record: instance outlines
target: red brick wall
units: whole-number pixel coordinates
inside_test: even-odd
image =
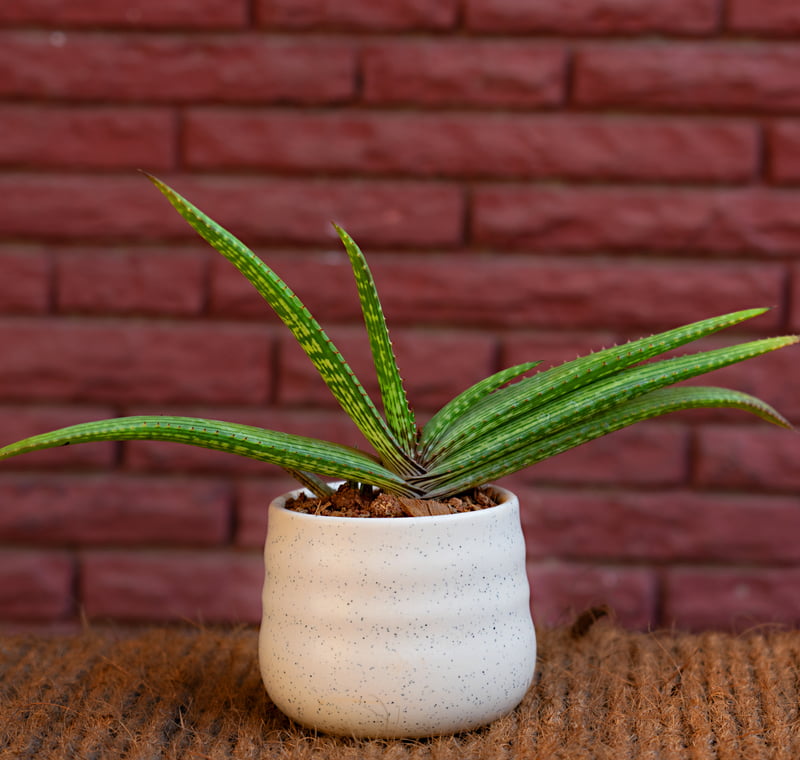
[[[291,282],[362,373],[357,309],[349,274],[328,220],[343,223],[368,253],[386,305],[413,404],[430,411],[471,382],[505,365],[533,358],[560,361],[596,347],[729,310],[771,304],[775,309],[737,333],[758,336],[800,329],[800,5],[789,0],[575,0],[399,0],[329,3],[318,0],[77,0],[65,4],[17,0],[0,4],[0,427],[3,441],[78,421],[139,412],[199,413],[356,443],[353,431],[277,323],[224,261],[203,246],[136,169],[154,171],[254,246]],[[509,480],[523,498],[536,619],[550,623],[592,604],[609,602],[625,625],[698,627],[800,622],[800,438],[739,414],[703,412],[646,423],[547,462]],[[276,469],[219,454],[155,443],[107,444],[52,450],[0,466],[0,620],[6,626],[69,626],[78,619],[257,621],[266,503],[290,482]],[[788,350],[720,373],[718,380],[758,394],[800,423],[799,352]]]

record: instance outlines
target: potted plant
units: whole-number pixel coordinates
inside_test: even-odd
[[[459,394],[419,429],[404,391],[373,279],[361,251],[343,229],[336,227],[352,265],[375,366],[383,413],[378,409],[317,322],[286,284],[242,243],[158,179],[150,178],[188,223],[248,279],[290,329],[338,401],[374,449],[373,454],[325,441],[227,422],[171,416],[135,416],[81,424],[22,440],[0,449],[0,459],[45,448],[92,441],[149,439],[179,442],[234,453],[277,464],[293,475],[305,489],[282,496],[271,503],[265,555],[264,613],[259,645],[262,676],[272,700],[290,717],[317,730],[357,736],[423,736],[468,729],[484,724],[515,708],[531,683],[535,662],[535,635],[530,615],[523,540],[516,495],[491,485],[494,480],[625,426],[674,411],[700,407],[731,407],[750,411],[775,424],[790,427],[788,422],[765,402],[741,392],[714,387],[674,386],[678,382],[797,342],[797,336],[776,337],[650,362],[664,353],[763,313],[766,309],[750,309],[708,319],[600,351],[534,375],[535,361],[504,369]],[[334,516],[316,513],[346,500],[384,516]]]

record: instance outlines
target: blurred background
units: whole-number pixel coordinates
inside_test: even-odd
[[[137,413],[199,414],[359,445],[360,439],[282,326],[227,262],[205,246],[137,169],[158,175],[253,247],[294,287],[369,387],[371,368],[363,352],[355,288],[330,220],[343,224],[367,253],[381,294],[412,403],[424,417],[471,383],[505,366],[536,358],[554,364],[603,346],[728,311],[770,305],[771,312],[705,345],[800,330],[800,6],[792,0],[385,0],[54,0],[14,0],[0,4],[0,433],[2,443],[76,422]],[[800,620],[800,438],[741,413],[703,411],[662,418],[609,436],[506,480],[522,498],[535,620],[541,625],[567,621],[590,605],[608,604],[627,628],[739,628]],[[83,624],[172,622],[255,623],[260,619],[261,555],[269,500],[293,484],[278,468],[174,444],[89,444],[30,455],[0,464],[0,629],[68,631]],[[799,352],[788,349],[718,373],[712,381],[757,394],[800,424]]]

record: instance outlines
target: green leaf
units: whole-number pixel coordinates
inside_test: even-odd
[[[190,203],[174,190],[156,178],[148,175],[151,180],[195,231],[239,270],[265,299],[296,338],[341,406],[388,465],[400,473],[412,473],[418,471],[403,454],[400,446],[351,369],[315,319],[283,280],[239,240]]]
[[[495,391],[508,382],[524,374],[539,365],[542,361],[533,361],[510,367],[500,371],[480,381],[464,391],[449,402],[436,413],[424,426],[420,440],[420,448],[425,458],[428,451],[437,444],[441,435],[453,425],[454,421],[464,414],[482,399]]]
[[[453,450],[428,470],[431,476],[448,471],[456,471],[482,461],[488,460],[567,427],[571,427],[590,417],[637,397],[666,386],[784,347],[798,341],[796,335],[759,340],[642,365],[599,380],[574,392],[567,397],[560,397],[532,412],[508,419],[505,424],[466,446]]]
[[[435,449],[429,454],[432,461],[457,449],[464,449],[471,441],[486,437],[514,417],[525,415],[549,402],[605,377],[613,376],[631,366],[766,312],[766,308],[741,311],[693,323],[646,338],[633,341],[623,345],[601,350],[540,373],[490,395],[453,421],[449,428],[441,435]]]
[[[414,485],[425,489],[426,498],[441,498],[503,477],[590,441],[639,422],[676,411],[698,408],[734,408],[751,412],[774,424],[791,429],[790,423],[768,404],[750,395],[729,389],[712,387],[680,387],[659,389],[593,417],[581,424],[544,437],[501,454],[488,461],[477,463],[449,473],[416,479]]]
[[[38,450],[71,444],[101,441],[150,440],[176,442],[235,454],[278,465],[287,469],[313,472],[324,476],[368,482],[399,494],[411,495],[415,492],[399,477],[379,464],[371,457],[353,448],[315,439],[238,424],[197,418],[162,416],[133,416],[79,424],[25,439],[0,449],[0,460]]]
[[[395,436],[403,445],[406,452],[410,455],[416,444],[417,435],[415,417],[409,405],[397,364],[385,319],[372,274],[360,249],[344,229],[335,224],[334,226],[346,249],[354,274],[377,377],[387,421]]]
[[[284,468],[287,473],[294,478],[305,488],[315,496],[321,498],[329,497],[335,493],[334,489],[329,486],[326,482],[311,473],[288,468]]]

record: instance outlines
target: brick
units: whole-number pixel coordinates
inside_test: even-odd
[[[229,475],[277,475],[281,472],[279,467],[246,457],[184,444],[153,441],[135,441],[123,445],[123,460],[127,468],[139,472],[224,474]],[[236,415],[224,414],[212,418],[232,421]],[[204,414],[204,419],[213,419]],[[268,429],[278,429],[277,425]]]
[[[533,485],[552,483],[569,485],[586,484],[649,486],[674,486],[687,482],[689,434],[683,429],[675,425],[643,423],[629,427],[533,465],[520,473],[519,478]]]
[[[232,232],[249,243],[255,240],[333,245],[338,239],[329,221],[338,220],[363,244],[411,246],[433,245],[452,246],[461,242],[464,210],[463,193],[454,185],[404,181],[319,180],[198,177],[172,181],[178,191]],[[6,192],[9,200],[0,207],[0,234],[40,239],[155,240],[174,238],[197,240],[194,231],[171,209],[165,199],[141,177],[0,175],[0,192]]]
[[[554,4],[545,0],[467,0],[465,11],[466,26],[471,30],[496,33],[550,33],[583,35],[602,34],[621,35],[659,32],[677,34],[705,34],[713,31],[717,23],[717,9],[715,0],[657,0],[642,4],[636,0],[586,0],[582,2]]]
[[[230,316],[261,319],[271,312],[271,308],[260,295],[229,262],[221,257],[213,257],[210,262],[209,290],[210,289],[208,306],[213,317]],[[282,270],[273,253],[259,251],[263,260],[285,280],[287,275]],[[305,303],[318,319],[322,316],[317,303]],[[329,294],[333,290],[333,286],[319,289],[321,294]],[[289,286],[297,293],[299,289],[296,283],[288,282]],[[302,252],[298,252],[298,257],[306,261],[306,257]]]
[[[360,310],[354,278],[344,248],[332,241],[332,250],[327,253],[277,250],[257,251],[261,257],[289,286],[324,327],[333,322],[360,320]],[[261,319],[272,312],[268,304],[228,261],[217,255],[211,261],[209,309],[216,318]],[[366,252],[375,277],[381,266],[381,258]],[[383,302],[385,293],[390,296],[392,288],[384,289],[384,276],[378,286]]]
[[[745,180],[754,176],[758,159],[756,126],[739,122],[728,123],[683,121],[672,119],[645,119],[479,114],[369,113],[303,114],[210,109],[196,109],[187,115],[184,134],[187,164],[200,168],[257,168],[293,172],[359,172],[421,176],[601,179],[626,179],[728,181]]]
[[[566,62],[564,50],[556,46],[533,46],[529,43],[447,40],[431,42],[426,41],[368,46],[363,55],[364,100],[372,104],[462,105],[502,106],[518,108],[560,105],[564,96]]]
[[[794,370],[798,348],[791,346],[730,367],[700,376],[686,384],[729,387],[746,392],[768,401],[791,420],[797,420],[800,409],[792,384],[785,381]],[[535,359],[542,360],[541,370],[609,346],[623,344],[626,340],[638,338],[646,334],[645,330],[625,330],[616,335],[608,333],[565,333],[551,332],[511,333],[503,338],[503,348],[500,355],[500,366],[510,366]],[[779,310],[773,310],[743,326],[663,355],[667,358],[697,351],[718,349],[733,343],[772,335],[782,327]],[[669,415],[668,420],[694,425],[718,421],[762,424],[757,418],[739,410],[719,409],[696,409]],[[691,297],[704,311],[692,316],[684,309],[683,315],[676,313],[671,324],[651,325],[652,329],[663,329],[738,308],[746,303],[752,305],[752,300],[733,302],[718,311],[710,307],[709,295]],[[611,324],[604,316],[598,323]],[[635,298],[634,290],[627,298]],[[602,314],[602,307],[598,306],[597,313]]]
[[[42,251],[34,249],[13,249],[9,250],[0,250],[0,312],[7,314],[29,314],[46,312],[49,308],[51,281],[51,268],[49,257]]]
[[[95,403],[175,402],[190,403],[262,403],[269,395],[269,376],[270,336],[258,327],[199,324],[148,324],[135,322],[99,325],[81,321],[19,321],[0,322],[0,344],[3,348],[3,372],[0,376],[0,400],[65,400]]]
[[[244,26],[247,20],[246,3],[241,0],[164,0],[141,0],[133,6],[124,0],[105,0],[101,3],[91,0],[71,0],[67,4],[54,0],[16,0],[0,7],[0,23],[44,24],[68,27],[99,26],[147,27],[152,28],[175,27],[211,28]]]
[[[745,630],[758,625],[779,624],[793,627],[800,624],[800,596],[796,593],[800,579],[800,567],[770,569],[710,568],[673,568],[666,573],[664,597],[664,623],[684,629],[702,630],[711,628]]]
[[[92,619],[112,619],[147,622],[258,623],[261,618],[261,588],[263,581],[263,561],[259,555],[226,553],[160,552],[145,553],[92,551],[84,554],[80,562],[82,600],[87,614]]]
[[[80,406],[15,406],[0,406],[0,427],[3,445],[34,435],[89,421],[109,418],[115,416],[114,407]],[[15,458],[0,465],[3,471],[51,468],[110,468],[115,462],[115,444],[110,442],[100,442],[66,447],[59,447],[31,453]]]
[[[238,408],[203,408],[171,407],[169,411],[173,414],[234,422],[336,442],[365,449],[369,448],[355,426],[341,410],[270,409],[256,408],[245,410]],[[276,476],[284,474],[279,468],[245,457],[181,444],[149,441],[137,441],[123,444],[123,458],[126,468],[139,472],[176,472],[264,475],[272,471]],[[151,408],[133,408],[128,410],[130,414],[152,414],[158,411]]]
[[[478,244],[518,248],[538,248],[589,251],[608,249],[639,252],[644,248],[676,252],[695,251],[773,255],[793,255],[800,243],[800,193],[760,189],[736,189],[712,191],[697,189],[594,187],[527,187],[507,185],[481,187],[475,191],[472,233]]]
[[[102,250],[82,249],[66,249],[58,252],[56,271],[56,302],[58,311],[65,313],[114,314],[187,315],[197,315],[203,310],[206,299],[205,290],[207,264],[209,256],[207,249],[188,250],[123,248],[110,249],[105,246]]]
[[[756,0],[729,0],[727,15],[727,24],[729,28],[738,31],[772,35],[788,36],[795,35],[800,31],[800,7],[792,0],[774,0],[766,5]]]
[[[121,34],[82,32],[57,33],[8,31],[0,36],[0,97],[48,98],[54,101],[76,99],[86,102],[119,102],[142,101],[172,104],[199,101],[229,102],[336,103],[351,99],[354,95],[356,62],[355,52],[351,44],[327,40],[312,42],[254,36],[221,35],[207,36]]]
[[[390,328],[403,325],[437,325],[484,328],[595,328],[637,330],[667,329],[690,321],[750,306],[782,302],[785,274],[781,265],[710,262],[663,263],[629,262],[624,266],[599,259],[566,260],[552,257],[503,256],[435,255],[417,256],[373,255],[364,245]],[[294,254],[271,252],[263,257],[295,291],[324,327],[337,322],[359,321],[360,313],[349,264],[343,254]],[[606,332],[589,341],[567,339],[564,335],[511,333],[503,337],[509,355],[520,359],[504,358],[506,364],[537,359],[561,362],[617,341]],[[269,308],[224,260],[212,262],[211,308],[214,315],[239,318],[262,318]],[[778,329],[781,317],[777,310],[758,318],[760,329]],[[559,342],[565,343],[563,352],[556,347]]]
[[[777,491],[800,492],[800,436],[779,428],[762,426],[715,426],[703,426],[697,433],[696,458],[696,475],[698,484],[703,487],[720,487],[755,490],[764,492]]]
[[[531,558],[554,557],[569,559],[615,561],[708,562],[751,563],[764,564],[800,562],[800,548],[795,540],[800,524],[796,498],[779,496],[693,493],[689,491],[640,492],[618,491],[594,492],[568,491],[517,489],[523,504],[523,525],[528,533],[528,553]]]
[[[796,332],[800,332],[800,266],[794,266],[792,273],[791,283],[790,322],[790,329]]]
[[[324,0],[260,0],[256,5],[257,18],[260,25],[268,29],[287,29],[291,30],[328,29],[375,31],[447,30],[453,27],[456,21],[458,7],[455,0],[445,0],[435,3],[430,3],[423,0],[396,0],[390,3],[375,3],[368,0],[357,0],[346,3],[329,3]]]
[[[35,621],[56,620],[69,614],[73,607],[72,589],[75,573],[73,559],[66,552],[44,552],[29,550],[11,550],[5,549],[0,552],[0,617],[4,620],[28,620]]]
[[[294,490],[300,486],[293,480],[285,476],[284,478],[249,480],[241,482],[238,487],[236,544],[241,547],[259,549],[264,546],[267,528],[267,521],[268,507],[271,501],[284,493]]]
[[[711,385],[732,388],[756,396],[772,405],[792,422],[800,422],[800,398],[796,391],[795,385],[790,379],[795,375],[800,357],[800,347],[793,345],[707,374],[690,382],[694,384]],[[739,411],[720,411],[726,418],[739,422],[746,420],[757,421]],[[703,347],[716,348],[732,343],[719,339],[707,341]],[[699,412],[695,416],[698,420],[702,419]]]
[[[202,208],[240,237],[297,243],[322,243],[339,248],[341,244],[330,223],[332,219],[346,228],[361,244],[379,246],[453,246],[461,243],[465,200],[457,185],[407,181],[320,180],[311,182],[299,179],[253,180],[234,179],[196,180],[181,183]]]
[[[23,168],[131,168],[148,167],[151,171],[171,168],[175,162],[174,148],[177,132],[175,119],[169,112],[152,108],[60,107],[0,104],[0,131],[5,137],[0,143],[0,165]]]
[[[510,332],[502,337],[501,366],[511,366],[534,360],[543,362],[534,371],[542,371],[596,351],[620,343],[620,336],[609,332],[577,332],[571,329],[569,333],[536,331]]]
[[[494,341],[491,337],[477,334],[449,333],[425,333],[397,330],[393,334],[393,344],[412,409],[435,409],[446,403],[463,390],[493,372]],[[289,339],[282,338],[278,397],[283,404],[336,406],[335,401],[306,356],[298,346]],[[374,369],[365,336],[359,331],[337,328],[326,331],[373,399],[378,398]]]
[[[531,606],[535,624],[549,627],[572,623],[581,613],[590,608],[605,605],[610,607],[615,620],[625,628],[642,630],[652,627],[656,622],[656,581],[654,573],[650,569],[631,567],[596,566],[560,563],[529,563],[528,572],[531,588]]]
[[[10,622],[0,620],[0,636],[15,636],[19,635],[51,637],[56,636],[77,636],[86,631],[82,621],[73,618],[53,621],[44,620],[40,621],[16,621]]]
[[[116,239],[158,234],[162,236],[189,235],[191,231],[175,212],[171,213],[165,199],[141,177],[129,177],[65,175],[9,174],[0,175],[0,187],[10,200],[0,207],[0,231],[7,236],[33,237],[39,239],[64,239],[87,238]]]
[[[800,178],[800,123],[793,121],[780,121],[772,126],[768,133],[769,140],[768,161],[768,172],[771,179],[778,183],[796,183]]]
[[[671,43],[667,45],[623,45],[612,47],[587,46],[577,53],[575,60],[574,100],[580,106],[623,106],[627,108],[669,108],[707,112],[711,110],[794,111],[800,108],[800,86],[795,75],[800,59],[800,47],[789,45]]]
[[[152,479],[109,475],[91,476],[26,474],[0,476],[0,499],[4,505],[0,518],[0,541],[46,545],[70,544],[85,545],[101,544],[124,545],[140,544],[199,545],[210,546],[227,541],[231,519],[232,494],[226,484],[205,480]]]
[[[334,242],[330,252],[315,252],[272,250],[261,252],[261,257],[292,289],[325,328],[336,322],[361,322],[361,313],[353,273],[343,247]],[[421,262],[411,260],[411,255],[390,258],[366,251],[380,294],[382,302],[392,324],[408,321],[419,316],[417,305],[427,310],[427,299]],[[272,313],[270,307],[248,282],[223,257],[215,257],[211,263],[209,308],[212,314],[217,318],[260,319]],[[445,260],[440,265],[452,272],[452,266]],[[426,313],[426,317],[437,322],[435,313]],[[439,263],[433,265],[433,256],[426,260],[438,270]]]

